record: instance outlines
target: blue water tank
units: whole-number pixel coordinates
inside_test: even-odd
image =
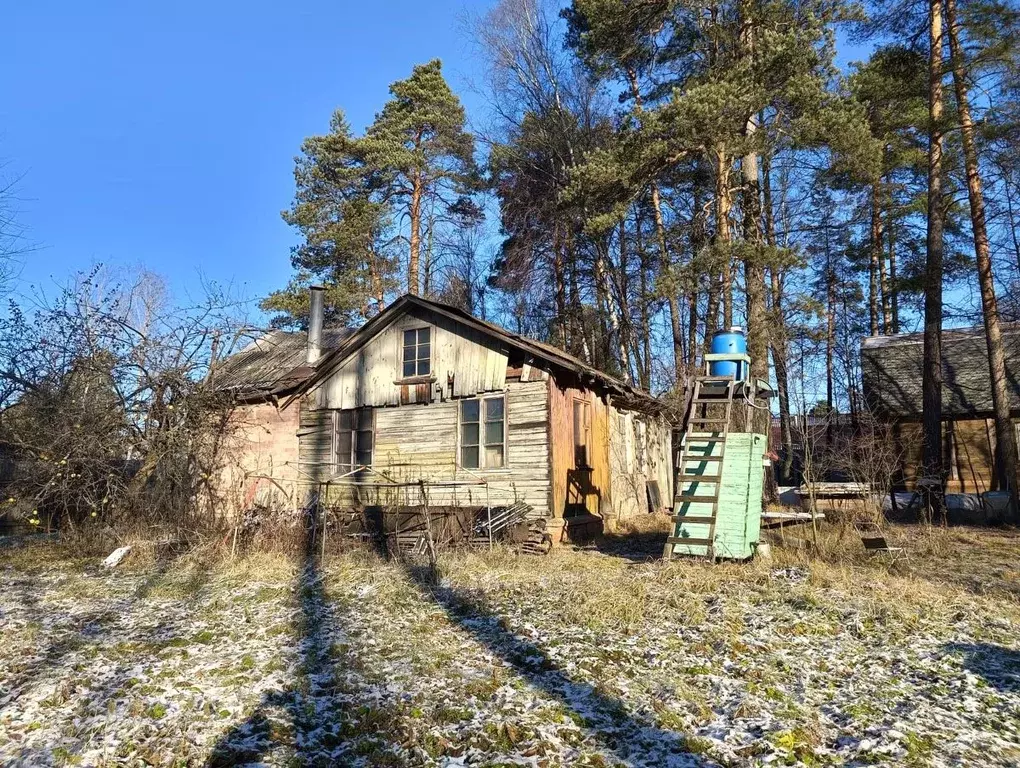
[[[747,341],[744,331],[739,327],[732,327],[726,331],[718,331],[713,334],[710,349],[712,354],[747,354]],[[710,363],[709,371],[712,376],[731,376],[738,380],[744,380],[747,376],[744,363],[733,361],[714,361]]]

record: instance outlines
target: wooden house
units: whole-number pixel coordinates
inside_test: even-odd
[[[996,455],[996,441],[985,335],[982,328],[945,330],[943,334],[943,443],[948,474],[947,493],[980,493],[998,489],[993,469]],[[912,488],[921,467],[923,334],[916,333],[865,338],[862,343],[861,356],[865,399],[872,413],[888,425],[901,462],[902,480]],[[1004,328],[1008,381],[1014,419],[1020,418],[1020,327],[1007,324]]]
[[[222,494],[236,509],[275,496],[275,503],[292,504],[314,489],[328,505],[361,509],[410,509],[426,502],[434,508],[502,508],[523,503],[532,517],[545,519],[554,542],[580,538],[632,515],[665,510],[672,496],[671,430],[663,402],[547,344],[520,336],[454,307],[407,294],[351,334],[321,330],[321,295],[313,294],[313,320],[308,334],[272,332],[223,363],[216,372],[216,384],[236,397],[237,449],[217,480]]]

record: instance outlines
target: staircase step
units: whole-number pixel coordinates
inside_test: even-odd
[[[688,475],[684,474],[677,477],[678,482],[682,484],[702,482],[715,484],[721,482],[723,476],[719,475]]]
[[[718,519],[714,516],[694,516],[672,515],[671,520],[676,523],[701,524],[714,524]]]
[[[724,457],[723,455],[716,456],[696,454],[685,453],[680,456],[680,460],[693,460],[697,462],[708,461],[722,461]]]
[[[728,423],[728,419],[695,418],[694,418],[693,418],[688,421],[688,424],[724,424]]]
[[[718,501],[718,497],[714,495],[677,494],[674,499],[674,504],[685,503],[706,503],[716,504]]]
[[[667,538],[667,543],[672,544],[681,544],[699,546],[707,546],[711,547],[714,543],[714,539],[698,538],[672,537]]]

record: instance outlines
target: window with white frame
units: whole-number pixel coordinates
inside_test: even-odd
[[[403,343],[402,373],[405,378],[430,375],[431,371],[431,335],[429,327],[404,330]]]
[[[360,466],[370,466],[373,461],[374,437],[374,410],[369,408],[339,410],[334,412],[334,431],[333,448],[335,469],[337,473],[349,472]]]
[[[467,469],[492,469],[505,467],[505,399],[503,395],[462,400],[460,404],[460,466]]]

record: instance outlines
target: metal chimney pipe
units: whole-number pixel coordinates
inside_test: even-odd
[[[322,338],[322,333],[324,321],[324,298],[325,288],[321,286],[310,286],[310,310],[306,354],[306,363],[313,366],[321,356]]]

